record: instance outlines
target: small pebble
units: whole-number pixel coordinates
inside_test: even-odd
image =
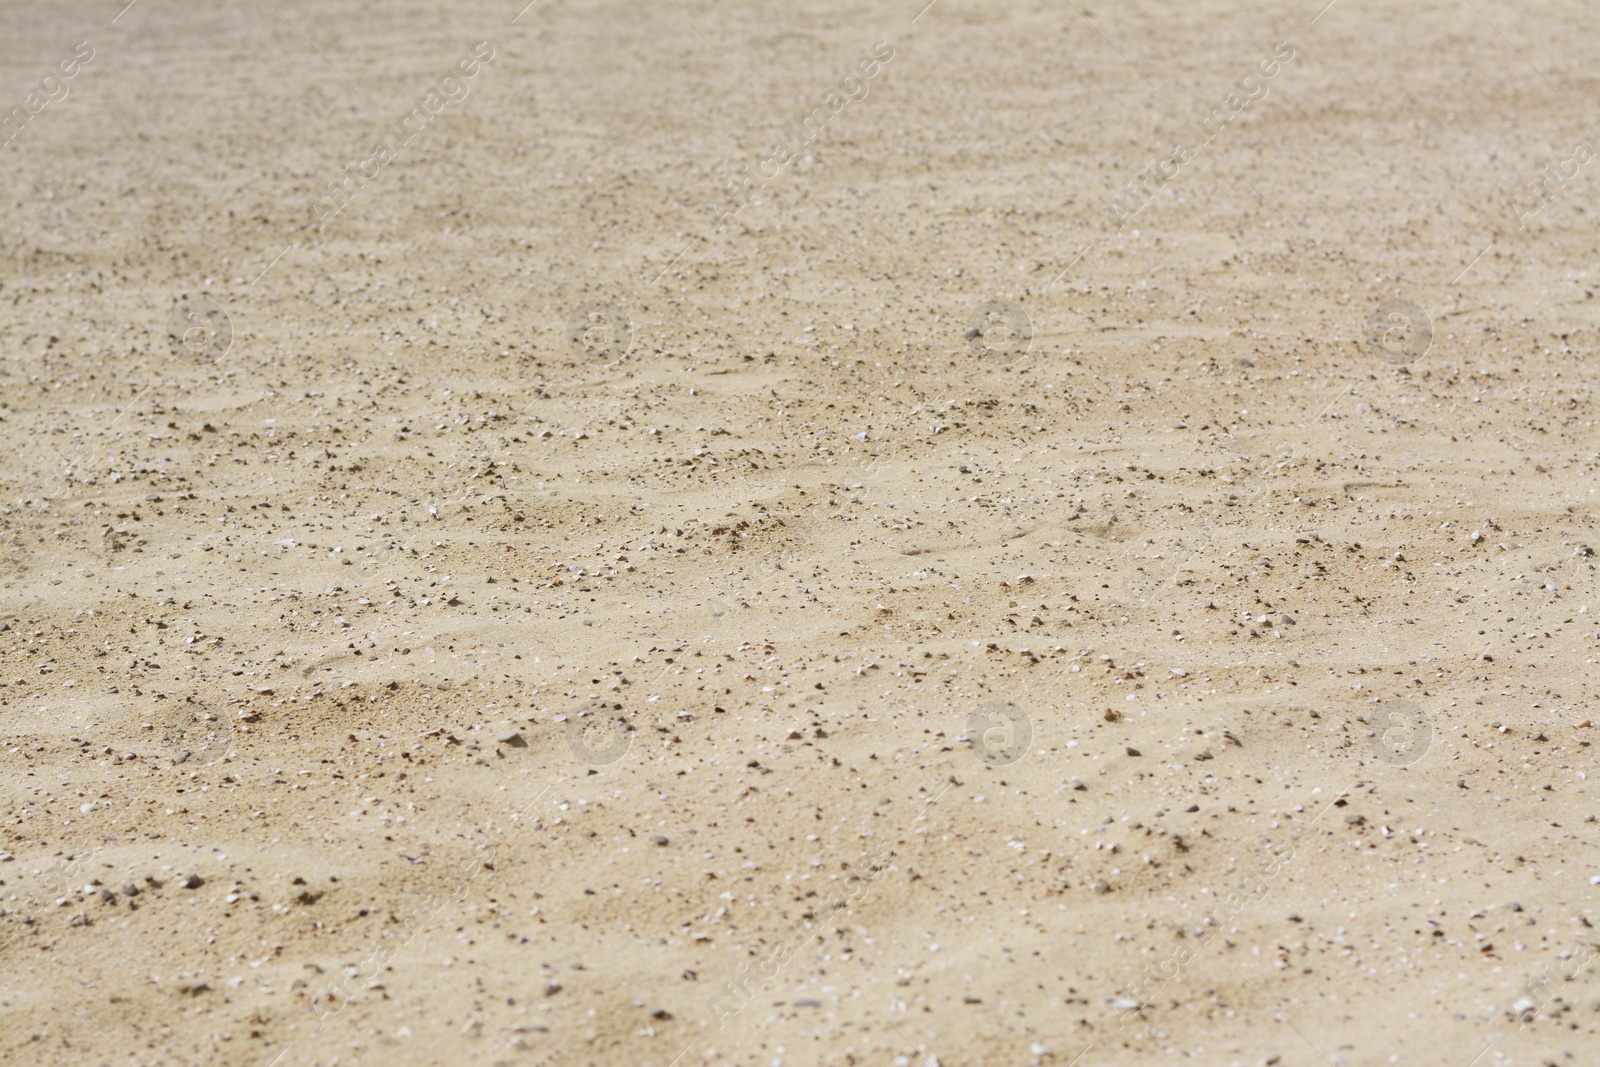
[[[519,731],[515,730],[508,730],[497,734],[496,739],[498,743],[505,744],[512,747],[527,747],[526,742],[522,737]]]
[[[198,874],[190,873],[181,879],[179,884],[182,888],[189,889],[195,889],[204,884],[204,880]]]
[[[651,840],[658,846],[664,847],[669,844],[669,839],[664,835],[657,834],[651,836]]]

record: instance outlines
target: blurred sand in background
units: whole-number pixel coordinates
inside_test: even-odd
[[[1587,1064],[1600,1046],[1595,824],[1596,470],[1596,10],[1588,4],[931,4],[189,4],[148,1],[0,7],[6,205],[0,272],[0,657],[6,824],[0,847],[0,1059],[13,1064],[1242,1064]]]

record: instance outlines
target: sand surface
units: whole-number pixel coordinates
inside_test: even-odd
[[[1,147],[0,580],[0,1061],[7,1064],[986,1065],[1550,1065],[1600,1063],[1600,808],[1595,798],[1597,411],[1600,12],[1582,3],[1260,4],[805,3],[199,4],[151,0],[0,6],[0,106],[22,109]]]

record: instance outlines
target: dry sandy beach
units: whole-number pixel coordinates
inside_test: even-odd
[[[0,759],[0,1063],[36,1065],[1039,1065],[1582,1067],[1600,1062],[1600,808],[1596,801],[1600,281],[1600,7],[1581,2],[1029,3],[502,2],[414,4],[99,0],[0,4]]]

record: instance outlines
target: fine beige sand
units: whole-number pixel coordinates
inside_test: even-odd
[[[839,3],[219,3],[103,0],[0,5],[5,225],[0,233],[0,781],[0,1063],[84,1065],[1169,1065],[1580,1067],[1600,1063],[1600,809],[1596,802],[1597,568],[1600,11],[1591,3]]]

